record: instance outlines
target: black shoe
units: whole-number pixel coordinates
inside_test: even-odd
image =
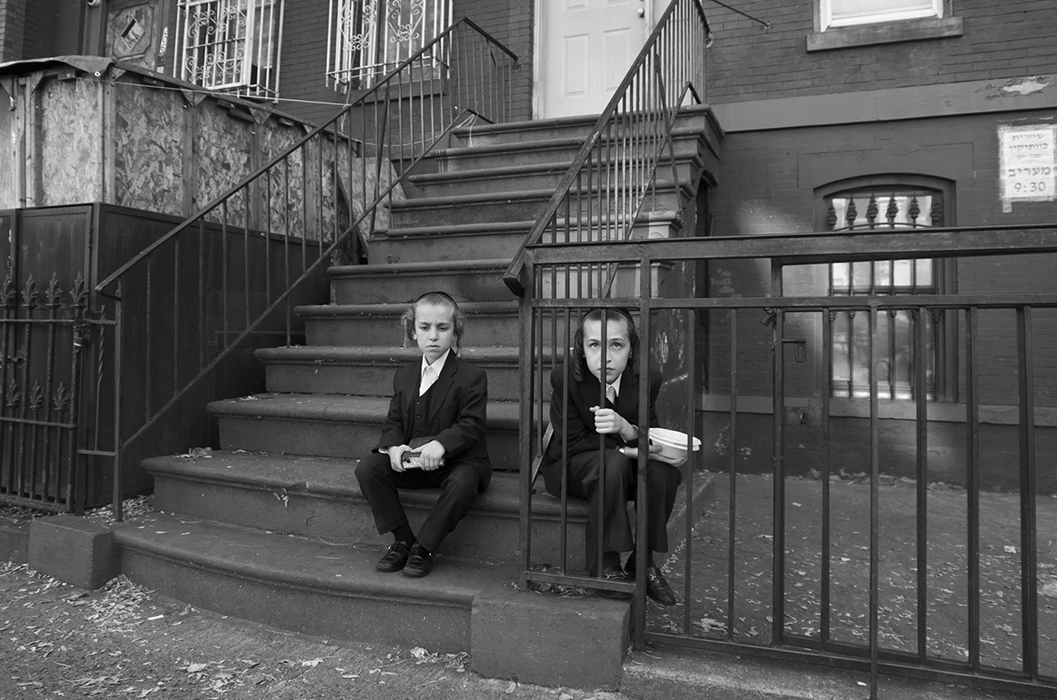
[[[404,575],[411,577],[423,577],[429,574],[433,565],[433,559],[431,553],[423,547],[416,543],[411,549],[403,570]]]
[[[624,571],[619,565],[604,568],[602,578],[607,581],[632,583],[633,581]],[[599,595],[606,598],[620,600],[628,600],[632,598],[632,593],[627,591],[611,590],[603,589],[599,591]]]
[[[390,546],[385,554],[376,564],[376,570],[384,572],[394,572],[405,568],[409,555],[410,549],[406,542],[396,541]]]
[[[673,591],[661,572],[656,566],[649,566],[646,571],[646,593],[649,598],[662,605],[675,605],[677,601]]]

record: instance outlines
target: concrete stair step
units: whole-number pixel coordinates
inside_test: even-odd
[[[328,305],[298,306],[296,312],[305,321],[307,344],[320,346],[369,345],[392,347],[403,341],[399,320],[407,308],[407,304],[384,304],[346,305],[332,304]],[[465,342],[470,347],[517,346],[519,336],[517,303],[512,297],[510,301],[470,302],[460,305],[460,310],[465,314],[467,328]]]
[[[376,443],[389,406],[389,398],[307,394],[259,394],[251,396],[212,402],[206,408],[219,422],[220,448],[226,450],[241,450],[330,457],[359,458]],[[517,403],[490,400],[488,408],[488,431],[489,453],[494,469],[517,472],[519,409]]]
[[[410,181],[415,193],[414,198],[423,197],[430,198],[463,195],[486,192],[494,193],[533,190],[555,189],[571,164],[568,160],[554,163],[521,164],[471,170],[463,170],[452,172],[441,172],[410,176]]]
[[[556,137],[537,140],[513,141],[498,141],[494,143],[464,147],[457,146],[436,151],[432,156],[436,163],[435,169],[437,173],[471,171],[509,166],[513,163],[528,166],[563,162],[572,164],[583,144],[583,137]],[[677,161],[694,155],[703,147],[701,142],[708,144],[707,135],[693,127],[678,127],[673,130],[672,149],[662,154],[660,167],[664,167],[673,152]]]
[[[249,452],[218,451],[207,457],[168,456],[148,459],[144,464],[155,480],[155,508],[187,518],[211,520],[283,534],[313,538],[333,544],[371,545],[383,550],[391,541],[391,535],[378,535],[369,506],[361,494],[354,472],[359,460]],[[495,472],[487,490],[478,497],[471,512],[444,541],[436,554],[492,562],[515,562],[519,557],[519,473]],[[539,494],[533,500],[533,552],[539,561],[556,562],[560,555],[560,500]],[[587,503],[576,499],[569,504],[568,522],[570,561],[582,567]],[[401,495],[413,528],[417,530],[435,504],[439,489],[405,490]]]
[[[561,138],[577,139],[583,141],[597,121],[599,115],[583,115],[577,116],[493,124],[476,124],[452,130],[453,139],[462,147],[481,146]],[[695,128],[705,130],[714,130],[719,128],[707,105],[689,105],[681,108],[675,124],[676,129]]]
[[[533,220],[540,216],[555,193],[552,189],[476,194],[445,197],[406,199],[392,202],[390,231],[406,226],[419,227],[438,224],[462,224]],[[651,190],[651,194],[656,196],[656,208],[679,210],[692,194],[693,188],[688,184],[679,184],[669,180],[659,179]],[[578,198],[573,203],[581,212],[597,215],[600,205],[595,196],[585,192],[582,199]]]
[[[369,246],[372,261],[394,264],[400,263],[460,261],[488,258],[495,259],[512,259],[534,223],[531,219],[497,223],[479,223],[456,225],[429,225],[377,231],[370,237]]]
[[[542,189],[555,190],[571,164],[570,159],[553,163],[518,164],[476,169],[459,169],[454,171],[426,173],[410,177],[409,198],[453,196],[488,192],[492,193],[524,191]],[[676,177],[681,182],[695,182],[703,163],[701,153],[684,148],[676,155]],[[668,178],[673,178],[671,162],[666,153],[658,167],[658,175]],[[609,167],[604,160],[602,165],[592,176],[594,180],[608,181]]]
[[[267,390],[277,393],[343,394],[361,396],[391,396],[393,373],[397,368],[422,357],[417,347],[397,348],[373,346],[302,346],[259,349],[253,355],[264,364]],[[519,349],[514,347],[473,347],[460,350],[460,356],[488,371],[489,398],[493,400],[517,400],[521,394],[519,375]]]
[[[491,124],[479,124],[453,129],[452,134],[453,140],[461,147],[467,147],[528,142],[560,138],[583,140],[598,118],[598,114]]]
[[[454,261],[335,266],[329,270],[332,287],[332,302],[338,304],[391,303],[409,301],[426,292],[439,289],[444,290],[459,302],[476,301],[509,300],[511,296],[501,277],[510,263],[510,258],[470,260],[459,262]]]
[[[440,556],[430,576],[416,580],[398,573],[378,573],[373,566],[382,553],[381,548],[323,542],[319,539],[278,534],[194,518],[156,513],[146,519],[115,528],[115,540],[120,551],[122,573],[139,584],[195,606],[305,634],[334,639],[388,644],[402,647],[421,646],[439,652],[470,651],[472,606],[477,597],[512,586],[519,576],[516,567]]]

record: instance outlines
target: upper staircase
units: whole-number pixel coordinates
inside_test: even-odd
[[[116,529],[124,573],[135,581],[198,606],[310,634],[451,651],[470,651],[473,601],[486,594],[509,588],[519,575],[519,304],[503,284],[503,273],[575,155],[595,118],[569,118],[502,125],[478,125],[455,130],[451,147],[434,153],[421,163],[405,188],[406,199],[392,202],[390,229],[371,232],[368,264],[330,268],[332,304],[296,308],[306,326],[307,346],[272,348],[254,353],[266,368],[267,393],[214,402],[207,408],[219,423],[220,448],[210,455],[155,457],[144,463],[155,479],[155,514]],[[394,369],[418,357],[417,347],[402,348],[399,318],[410,299],[439,288],[456,297],[468,321],[460,355],[488,370],[489,381],[488,432],[494,477],[468,517],[442,544],[433,573],[423,580],[376,572],[373,566],[390,537],[378,535],[353,473],[357,460],[375,444],[387,411]],[[702,171],[716,172],[716,133],[706,108],[685,109],[674,131],[675,182],[671,163],[661,163],[652,214],[640,235],[680,235],[683,207],[693,206]],[[539,563],[559,563],[559,501],[536,497],[532,551]],[[583,567],[584,504],[570,501],[569,566]],[[418,526],[437,496],[430,490],[404,493],[413,528]]]

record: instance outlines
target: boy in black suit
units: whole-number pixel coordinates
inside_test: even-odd
[[[412,303],[402,319],[406,340],[415,341],[422,352],[422,360],[399,368],[394,375],[394,391],[379,443],[355,469],[361,490],[370,505],[379,533],[392,532],[395,540],[375,567],[382,572],[402,571],[406,576],[421,577],[430,573],[433,565],[432,554],[470,509],[478,494],[487,488],[491,474],[486,438],[487,377],[485,371],[456,356],[464,330],[463,317],[454,299],[444,292],[429,292]],[[434,508],[415,537],[399,497],[398,488],[415,489],[441,487],[441,494]]]
[[[589,575],[596,576],[601,557],[601,577],[613,581],[631,581],[634,571],[634,556],[629,557],[626,570],[621,564],[621,552],[634,551],[635,541],[626,503],[633,498],[638,464],[638,434],[640,378],[638,371],[639,340],[633,319],[625,310],[596,308],[583,314],[574,338],[573,359],[568,370],[560,363],[551,372],[550,424],[555,431],[540,463],[548,493],[561,494],[563,442],[567,447],[568,495],[589,500],[586,548]],[[667,524],[683,474],[677,467],[686,460],[669,460],[658,453],[660,446],[648,446],[647,499],[648,503],[646,594],[656,602],[667,605],[677,602],[673,592],[653,558],[653,552],[668,552]],[[650,363],[648,381],[648,426],[658,426],[656,403],[662,381],[661,372]],[[599,464],[605,466],[604,489],[599,490]],[[603,534],[603,553],[597,553],[599,527]],[[601,591],[606,597],[630,597],[617,592]],[[599,498],[606,508],[600,520]],[[600,435],[604,437],[604,451],[599,451]],[[603,378],[606,386],[605,399],[601,399]],[[565,376],[570,380],[566,391]]]

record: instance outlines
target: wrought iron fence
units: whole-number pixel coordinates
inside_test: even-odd
[[[402,182],[411,168],[460,124],[469,119],[502,122],[511,118],[510,88],[518,57],[466,18],[455,23],[350,104],[124,264],[94,288],[99,303],[117,323],[117,350],[114,360],[118,396],[125,400],[131,395],[142,404],[145,418],[133,424],[127,416],[115,415],[114,484],[116,518],[121,519],[121,456],[253,332],[266,327],[283,334],[289,343],[294,334],[290,293],[322,275],[333,256],[340,254],[352,262],[362,259],[369,232],[386,227],[387,203],[402,196]],[[426,72],[422,66],[433,63],[432,50],[443,42],[451,62],[442,76]],[[205,318],[218,318],[217,327],[202,327]]]
[[[32,274],[17,289],[10,265],[0,295],[0,378],[4,400],[0,412],[0,494],[5,501],[45,510],[82,512],[84,505],[84,484],[79,481],[81,474],[76,467],[82,445],[80,438],[82,382],[86,346],[96,321],[86,316],[88,291],[80,272],[69,290],[62,289],[55,274],[45,289],[40,290]]]
[[[1057,475],[1038,466],[1057,459],[1057,437],[1051,424],[1057,408],[1057,376],[1048,360],[1056,350],[1057,290],[1045,274],[1057,252],[1057,228],[1024,228],[854,232],[539,246],[526,248],[523,340],[529,351],[523,394],[535,412],[521,423],[528,464],[540,456],[550,392],[545,374],[566,357],[578,315],[589,306],[627,307],[637,316],[644,348],[638,371],[679,358],[662,391],[662,424],[692,432],[705,443],[684,471],[681,532],[665,566],[680,602],[668,608],[646,603],[643,566],[639,562],[633,610],[635,640],[842,666],[868,673],[871,696],[876,698],[880,671],[1047,696],[1057,683],[1057,542],[1040,535],[1057,524]],[[880,358],[878,319],[897,309],[915,320],[913,345],[920,358],[926,354],[924,316],[951,316],[958,350],[958,396],[949,402],[882,399],[884,378],[874,370],[866,399],[835,399],[829,373],[836,315],[853,310],[869,318],[872,358]],[[572,499],[545,495],[543,483],[525,470],[522,508],[525,581],[613,589],[583,573],[578,541],[569,541],[570,526],[583,516]],[[826,295],[828,264],[888,259],[948,259],[960,276],[960,294],[868,294],[852,298]],[[664,277],[692,279],[696,260],[762,262],[771,269],[761,297],[702,297]],[[1005,255],[1016,255],[1021,275],[974,291],[969,283],[975,268],[990,268]],[[818,297],[783,287],[791,268],[816,270]],[[549,541],[536,519],[559,504],[561,542]],[[925,396],[927,363],[912,363],[913,396]],[[618,270],[610,295],[595,295],[610,268]],[[637,532],[646,532],[646,506],[637,499]],[[645,459],[640,456],[636,489],[646,493]],[[554,279],[568,280],[561,293],[555,293]]]

